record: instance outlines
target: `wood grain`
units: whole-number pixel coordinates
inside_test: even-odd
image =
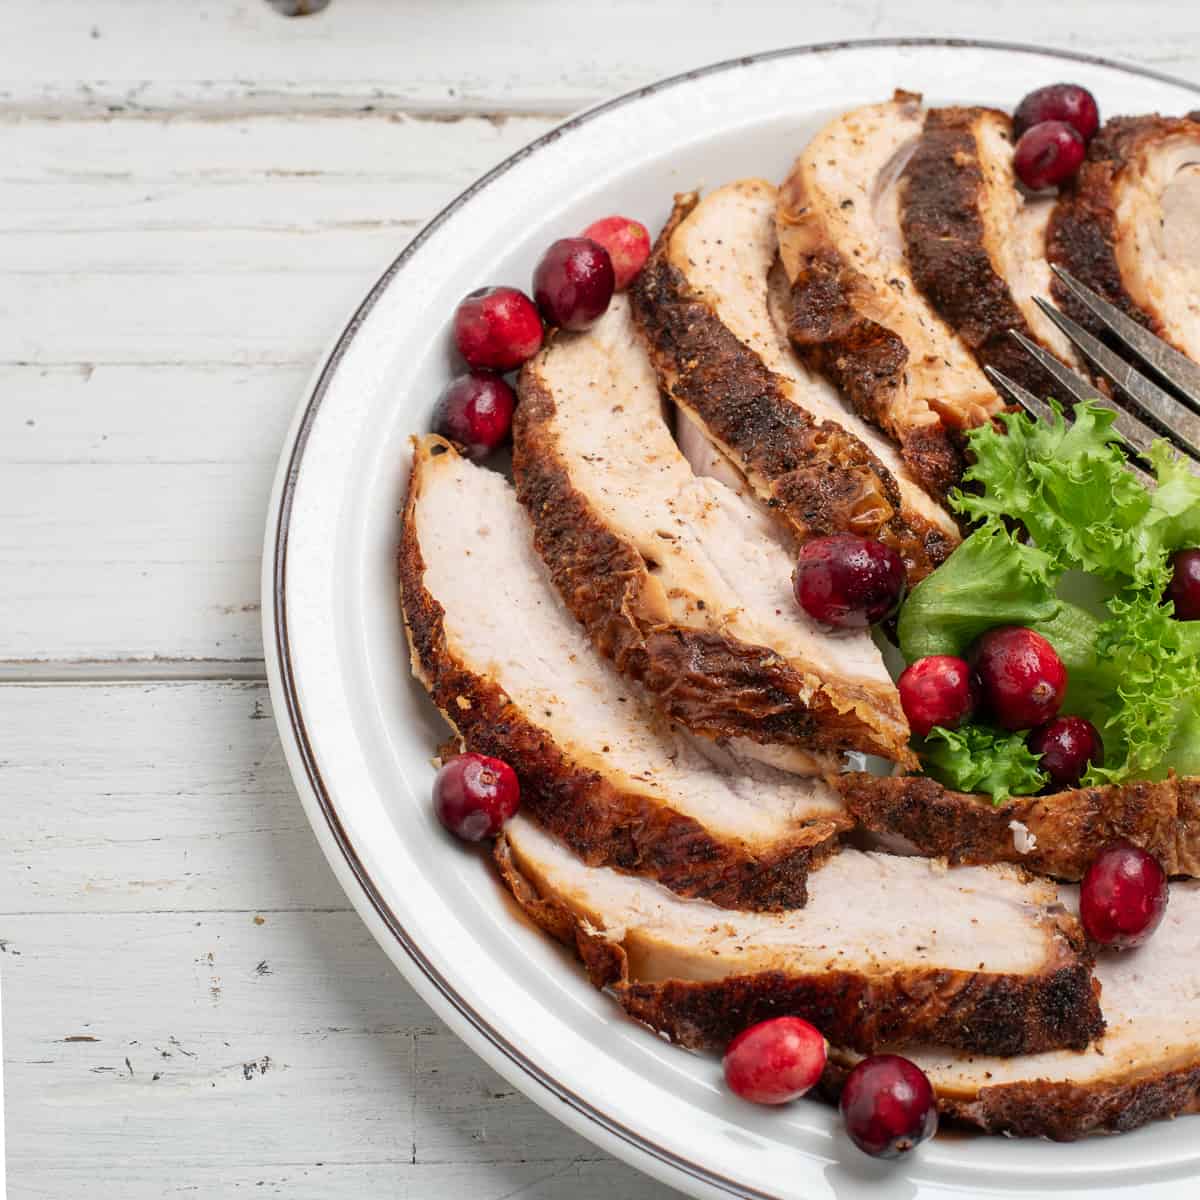
[[[9,1185],[14,1200],[269,1195],[305,1200],[478,1196],[481,1200],[663,1200],[669,1193],[574,1136],[505,1085],[441,1026],[370,939],[323,862],[283,768],[264,685],[225,679],[261,675],[258,563],[264,507],[282,436],[314,363],[355,302],[417,228],[476,176],[573,109],[672,72],[776,45],[864,36],[925,34],[1037,39],[1200,77],[1200,28],[1183,0],[1147,0],[1132,19],[1126,0],[1079,6],[957,0],[899,7],[872,0],[801,6],[790,0],[612,0],[600,17],[587,1],[490,0],[334,0],[319,17],[285,20],[263,0],[28,0],[0,5],[0,36],[8,50],[0,83],[0,539],[0,973],[4,985]]]
[[[0,965],[5,995],[5,1057],[10,1183],[13,1197],[119,1196],[143,1200],[178,1194],[221,1196],[258,1186],[289,1196],[556,1196],[648,1198],[667,1194],[563,1129],[491,1072],[436,1019],[396,972],[352,909],[326,866],[287,779],[264,685],[245,683],[0,686],[0,726],[7,731],[0,791]]]
[[[23,52],[6,65],[0,101],[26,111],[87,112],[207,109],[218,111],[387,107],[429,111],[557,111],[576,108],[667,74],[768,48],[857,37],[934,35],[1031,41],[1130,59],[1194,77],[1200,56],[1200,37],[1191,8],[1181,0],[1148,0],[1133,11],[1125,0],[1097,0],[1085,6],[1012,0],[1003,5],[967,0],[898,5],[869,0],[804,5],[785,0],[656,0],[608,0],[601,13],[587,0],[558,0],[551,19],[532,0],[477,0],[451,5],[439,0],[335,0],[318,16],[287,21],[261,0],[228,0],[215,4],[184,4],[164,20],[160,0],[40,0],[6,6],[0,27],[6,45],[20,44]]]
[[[418,226],[472,178],[550,124],[542,119],[433,121],[375,115],[360,119],[263,116],[214,121],[189,118],[87,121],[0,120],[11,154],[0,174],[0,430],[0,561],[7,583],[0,593],[0,662],[53,670],[59,663],[168,659],[240,664],[261,660],[258,566],[267,498],[284,432],[321,351],[377,276]]]

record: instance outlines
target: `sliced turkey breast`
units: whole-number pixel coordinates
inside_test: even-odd
[[[1059,1051],[1015,1058],[957,1056],[933,1049],[903,1051],[930,1075],[942,1114],[995,1133],[1068,1140],[1097,1132],[1126,1132],[1158,1119],[1200,1111],[1200,894],[1200,883],[1173,883],[1164,921],[1142,948],[1099,954],[1095,974],[1101,985],[1106,1033],[1084,1053]],[[840,1072],[836,1065],[827,1075],[834,1092]]]
[[[602,868],[590,868],[533,824],[517,818],[496,846],[497,862],[514,896],[537,922],[578,949],[596,986],[608,987],[631,1015],[688,1047],[721,1047],[746,1025],[784,1012],[810,1019],[832,1042],[866,1052],[880,1045],[923,1041],[981,1052],[1016,1055],[1040,1048],[1085,1046],[1103,1029],[1086,949],[1077,922],[1059,907],[1055,887],[1008,867],[966,868],[951,872],[923,860],[845,850],[812,876],[807,908],[778,914],[724,912],[701,902],[684,902],[661,886]]]
[[[1063,188],[1049,230],[1048,257],[1191,358],[1200,361],[1200,121],[1195,114],[1186,118],[1120,117],[1109,120],[1090,142],[1086,160],[1072,183]],[[1072,317],[1098,334],[1102,332],[1090,314],[1055,280],[1054,298]]]
[[[758,508],[712,477],[696,477],[663,419],[656,377],[638,340],[625,297],[616,297],[605,316],[584,334],[559,334],[522,372],[514,430],[514,469],[520,498],[535,525],[535,543],[568,607],[586,627],[600,651],[653,693],[671,718],[701,734],[832,751],[863,750],[911,763],[906,724],[893,683],[867,632],[827,633],[798,610],[791,592],[792,552],[766,532]]]
[[[513,766],[521,782],[524,809],[588,861],[653,877],[676,892],[739,908],[768,909],[804,905],[807,871],[834,849],[838,832],[849,825],[833,792],[820,778],[802,779],[756,763],[723,764],[666,724],[640,694],[597,657],[581,629],[561,605],[532,546],[529,524],[507,480],[465,460],[437,438],[426,437],[415,446],[398,562],[413,669],[469,750],[501,758]]]
[[[776,188],[752,178],[723,187],[701,201],[697,193],[678,196],[672,216],[632,291],[633,310],[663,388],[747,479],[755,494],[802,539],[846,530],[881,540],[901,553],[914,583],[945,558],[959,539],[954,521],[920,489],[889,442],[845,406],[827,382],[809,375],[778,335],[770,312],[767,282],[778,251],[775,228]]]
[[[878,777],[854,772],[836,780],[851,815],[871,832],[899,835],[921,854],[944,857],[952,864],[1011,862],[1062,879],[1079,880],[1098,851],[1111,841],[1124,838],[1154,854],[1169,875],[1200,875],[1200,780],[1192,778],[1078,789],[1047,796],[1020,797],[995,805],[990,796],[957,793],[926,777]]]
[[[923,114],[918,96],[900,92],[891,102],[860,108],[832,120],[809,144],[781,189],[777,217],[781,258],[794,289],[789,335],[802,360],[831,380],[859,413],[895,438],[912,475],[938,499],[959,480],[963,467],[961,432],[986,420],[1003,406],[969,351],[916,288],[905,257],[899,212],[899,177],[922,131]]]
[[[1046,229],[1055,204],[1052,196],[1025,196],[1018,188],[1013,168],[1012,122],[1008,115],[995,109],[956,107],[928,110],[920,138],[902,174],[900,186],[901,224],[912,277],[929,303],[974,353],[980,363],[998,368],[1039,396],[1055,394],[1058,385],[1010,336],[1015,328],[1070,363],[1076,363],[1070,344],[1033,301],[1049,296],[1053,278],[1045,250]]]

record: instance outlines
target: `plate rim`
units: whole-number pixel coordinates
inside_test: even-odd
[[[522,161],[599,116],[643,98],[710,76],[771,61],[864,49],[965,48],[1024,54],[1097,66],[1171,85],[1200,96],[1200,86],[1170,73],[1092,53],[1005,40],[944,36],[853,38],[792,45],[722,60],[660,78],[598,103],[572,115],[500,161],[445,204],[402,249],[368,291],[317,366],[283,444],[268,509],[263,560],[263,634],[268,682],[276,724],[283,739],[293,777],[298,758],[306,787],[325,822],[325,829],[313,829],[344,888],[348,869],[359,895],[348,895],[362,917],[360,899],[364,899],[408,961],[473,1034],[544,1093],[539,1100],[554,1099],[566,1104],[580,1120],[568,1123],[589,1136],[600,1134],[623,1144],[625,1158],[640,1167],[645,1159],[719,1194],[750,1200],[776,1200],[772,1194],[741,1184],[650,1139],[559,1082],[469,1004],[446,975],[434,965],[388,903],[357,852],[323,778],[307,729],[291,657],[287,613],[287,557],[294,497],[310,435],[335,372],[377,301],[423,244],[466,203]],[[331,854],[331,844],[341,853],[341,870]],[[304,805],[312,822],[312,806]]]

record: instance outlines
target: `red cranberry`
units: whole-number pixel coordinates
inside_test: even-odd
[[[795,597],[802,609],[816,620],[841,628],[861,628],[882,620],[898,606],[904,592],[906,577],[904,565],[897,552],[883,543],[846,533],[811,539],[802,546],[793,579]]]
[[[1173,601],[1175,618],[1186,621],[1200,620],[1200,549],[1193,548],[1176,551],[1171,559],[1172,576],[1166,592],[1166,599]]]
[[[1084,141],[1074,127],[1062,121],[1047,121],[1032,127],[1022,135],[1016,145],[1013,161],[1014,170],[1021,183],[1031,190],[1036,191],[1059,185],[1075,174],[1084,159],[1086,149]]]
[[[966,660],[948,655],[932,655],[919,660],[910,666],[901,674],[897,684],[902,706],[913,732],[924,738],[935,725],[953,729],[971,716],[978,702],[978,683]]]
[[[608,252],[603,246],[587,237],[561,239],[553,243],[541,258],[533,276],[534,294],[538,306],[547,322],[574,331],[586,329],[606,311],[614,292],[615,275],[612,261]]]
[[[454,337],[460,352],[470,367],[507,371],[519,366],[539,350],[543,339],[543,326],[537,310],[530,298],[517,289],[509,287],[482,288],[471,293],[460,302],[454,317]]]
[[[798,1098],[811,1089],[820,1078],[826,1064],[826,1043],[822,1034],[808,1022],[796,1017],[780,1017],[754,1024],[735,1037],[725,1052],[723,1066],[726,1081],[731,1090],[741,1098],[761,1104],[783,1104]]]
[[[1013,121],[1014,134],[1018,139],[1029,129],[1039,124],[1054,121],[1063,122],[1073,127],[1085,142],[1091,139],[1099,125],[1099,111],[1094,97],[1088,90],[1078,85],[1062,83],[1042,87],[1026,95],[1015,110]]]
[[[442,824],[449,830],[465,840],[476,841],[499,834],[505,822],[515,814],[520,804],[520,790],[516,774],[509,765],[499,759],[477,754],[469,753],[452,758],[442,766],[435,779],[433,794],[435,810]]]
[[[623,291],[631,284],[647,260],[651,249],[651,242],[648,230],[640,222],[620,216],[611,216],[595,222],[584,229],[583,236],[598,243],[608,251],[614,270],[616,291]]]
[[[1091,940],[1103,946],[1122,949],[1140,945],[1153,933],[1163,918],[1168,900],[1167,876],[1156,859],[1144,850],[1126,841],[1119,841],[1103,849],[1089,867],[1082,881],[1080,896],[1080,916],[1085,931]]]
[[[433,430],[453,443],[468,457],[476,461],[484,458],[506,440],[510,432],[516,398],[512,388],[500,377],[487,372],[474,371],[457,377],[448,384],[438,400],[433,417]]]
[[[1069,715],[1057,717],[1035,729],[1028,739],[1028,748],[1035,754],[1041,756],[1039,766],[1050,775],[1051,784],[1063,788],[1076,787],[1090,763],[1102,765],[1104,756],[1102,739],[1098,731],[1090,721],[1078,716]]]
[[[999,725],[1009,731],[1032,728],[1053,718],[1059,710],[1067,685],[1067,670],[1052,646],[1044,637],[1027,628],[1004,625],[985,634],[975,644],[972,657],[979,676],[984,700]]]
[[[938,1121],[933,1089],[926,1075],[911,1061],[898,1055],[881,1054],[864,1059],[851,1071],[844,1084],[839,1105],[848,1134],[858,1148],[875,1157],[895,1158],[911,1150],[934,1135]]]

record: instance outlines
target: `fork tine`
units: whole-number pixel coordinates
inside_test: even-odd
[[[1035,299],[1040,309],[1051,319],[1087,360],[1121,390],[1141,413],[1160,425],[1176,447],[1194,459],[1200,461],[1200,419],[1163,390],[1150,381],[1070,318],[1039,297]]]
[[[1196,411],[1200,411],[1200,366],[1150,332],[1123,312],[1076,279],[1066,270],[1053,264],[1051,269],[1072,295],[1094,315],[1117,340],[1144,364],[1167,380]]]
[[[1030,392],[1006,374],[989,365],[985,365],[983,369],[985,374],[1002,396],[1019,405],[1034,419],[1048,423],[1053,421],[1054,413],[1050,406]]]
[[[984,373],[1002,395],[1021,406],[1031,416],[1036,420],[1048,423],[1054,420],[1055,415],[1051,407],[1001,371],[989,366],[984,366]],[[1127,464],[1129,468],[1141,481],[1144,485],[1152,485],[1154,481],[1152,476],[1131,459]],[[1148,438],[1153,441],[1153,434],[1147,429]]]
[[[1131,413],[1124,410],[1065,365],[1056,357],[1015,329],[1010,334],[1045,370],[1074,402],[1091,401],[1115,414],[1114,428],[1136,452],[1144,454],[1158,437],[1157,433]]]

